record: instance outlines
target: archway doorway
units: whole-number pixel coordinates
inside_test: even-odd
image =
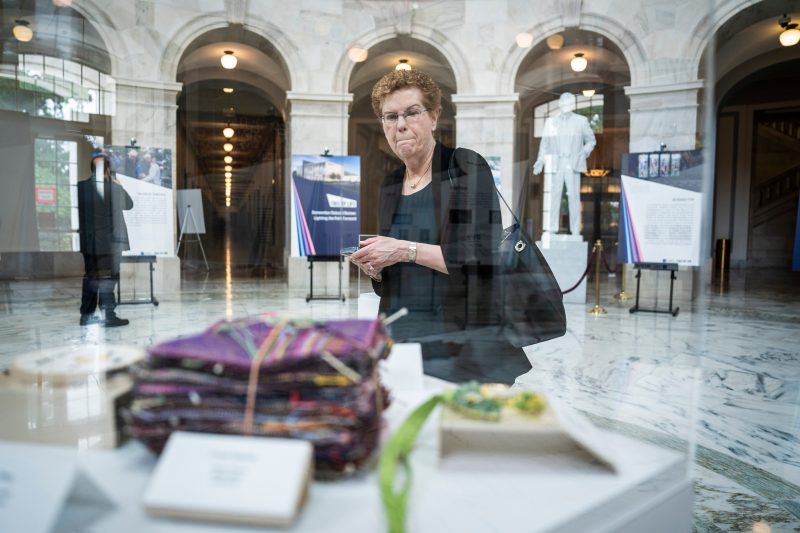
[[[700,67],[701,73],[711,58],[715,67],[716,141],[713,234],[714,240],[727,239],[731,266],[735,268],[766,267],[788,270],[792,262],[800,185],[800,99],[796,89],[800,83],[800,45],[785,47],[779,41],[781,16],[788,14],[794,22],[800,21],[800,12],[792,1],[768,0],[740,11],[719,28],[707,48],[705,58]]]
[[[50,2],[6,2],[0,9],[0,20],[4,21],[0,44],[3,54],[0,83],[0,166],[4,170],[0,189],[0,278],[29,277],[55,277],[83,275],[83,262],[79,252],[77,205],[77,182],[89,175],[92,145],[103,146],[111,141],[111,127],[116,105],[116,83],[111,76],[113,59],[101,35],[101,29],[77,10],[69,7],[56,7]],[[34,29],[30,41],[17,40],[6,23],[21,20]]]
[[[384,136],[382,125],[373,112],[371,102],[371,94],[374,84],[384,75],[396,67],[401,60],[405,60],[412,68],[421,70],[432,77],[442,89],[442,112],[435,135],[436,140],[450,146],[455,146],[455,111],[451,98],[457,91],[454,72],[444,55],[433,46],[423,41],[407,36],[398,36],[379,43],[369,49],[367,60],[356,65],[350,76],[349,91],[354,94],[349,119],[348,140],[349,154],[361,156],[362,175],[361,188],[361,232],[368,234],[376,233],[378,228],[377,198],[381,181],[386,174],[399,166],[400,162],[391,150]]]
[[[624,55],[615,43],[598,33],[577,29],[567,29],[534,45],[520,65],[515,82],[515,89],[520,95],[516,131],[515,160],[521,164],[513,165],[520,173],[514,180],[519,184],[525,179],[530,179],[527,199],[523,201],[523,222],[532,236],[539,239],[542,231],[544,173],[533,177],[531,167],[538,155],[544,121],[558,110],[558,99],[564,92],[575,95],[576,112],[588,118],[597,142],[586,163],[592,175],[581,177],[581,236],[590,243],[601,239],[609,258],[615,257],[618,229],[620,164],[622,154],[629,150],[629,114],[624,89],[630,82],[630,71]],[[581,72],[574,71],[569,64],[576,54],[582,54],[589,65]],[[562,203],[561,227],[566,227],[565,198]]]
[[[211,31],[198,38],[184,51],[178,69],[178,80],[185,85],[178,101],[177,153],[178,189],[202,189],[206,232],[202,239],[211,268],[246,276],[274,276],[282,274],[285,242],[284,201],[284,172],[286,137],[285,103],[290,81],[284,61],[273,45],[263,37],[240,27],[231,27]],[[203,263],[200,251],[191,247],[182,252],[185,265],[193,269]],[[231,50],[238,61],[234,69],[223,69],[220,58]],[[225,137],[225,128],[232,128],[231,137]]]

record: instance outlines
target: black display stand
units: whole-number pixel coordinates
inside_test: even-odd
[[[159,305],[158,300],[154,297],[153,288],[153,280],[154,264],[156,261],[156,255],[141,255],[127,256],[123,255],[120,259],[120,263],[149,263],[149,269],[150,297],[148,298],[127,300],[123,301],[121,298],[121,278],[117,285],[117,300],[119,305],[134,304],[151,304],[155,306]]]
[[[678,269],[678,263],[634,263],[634,267],[637,271],[636,278],[637,279],[635,305],[629,311],[630,313],[641,312],[664,313],[668,313],[675,317],[679,311],[679,307],[673,308],[673,295],[674,283]],[[642,270],[670,271],[669,310],[648,309],[640,308],[639,303],[640,283]]]
[[[310,291],[306,298],[306,302],[313,300],[338,300],[345,301],[345,297],[342,291],[342,282],[343,258],[340,254],[335,256],[307,256],[310,282]],[[314,296],[313,285],[313,268],[315,262],[339,262],[338,296]]]

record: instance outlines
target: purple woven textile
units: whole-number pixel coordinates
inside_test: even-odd
[[[268,347],[259,366],[252,430],[253,435],[299,438],[313,442],[315,449],[315,473],[318,478],[330,479],[354,472],[367,465],[378,442],[381,413],[388,403],[388,393],[377,381],[377,362],[388,354],[391,342],[380,320],[286,321],[270,314],[231,322],[218,322],[201,333],[160,343],[151,347],[147,361],[133,370],[135,378],[134,399],[126,415],[129,433],[159,454],[173,430],[239,434],[245,433],[243,422],[251,367],[261,347]]]

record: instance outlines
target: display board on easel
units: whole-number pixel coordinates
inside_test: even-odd
[[[178,255],[182,242],[195,242],[199,245],[207,270],[209,269],[209,265],[204,250],[200,236],[206,232],[204,221],[204,216],[201,189],[185,189],[177,191],[177,202],[178,218],[180,225],[180,235],[175,254]],[[195,238],[184,238],[189,235],[193,235]]]

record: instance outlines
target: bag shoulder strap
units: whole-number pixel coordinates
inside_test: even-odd
[[[453,150],[448,167],[448,179],[452,188],[453,182],[453,172],[457,164],[457,159],[456,155],[461,149],[457,148]],[[520,220],[518,216],[507,202],[498,188],[494,185],[497,195],[509,211],[514,219],[515,224],[520,225]],[[520,196],[518,204],[520,207],[520,217],[522,214],[522,200],[527,199],[528,181],[526,174],[523,185],[520,191]]]

